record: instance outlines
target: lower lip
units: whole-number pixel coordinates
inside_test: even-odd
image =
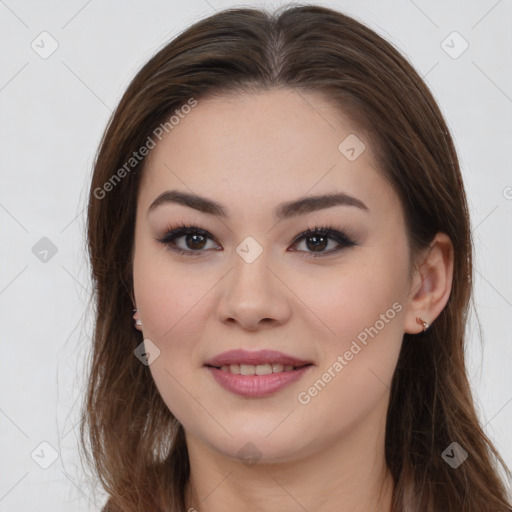
[[[207,367],[218,383],[225,389],[235,394],[247,397],[256,398],[265,397],[274,394],[304,376],[313,365],[309,365],[287,372],[274,373],[265,375],[236,375],[226,371],[213,367]]]

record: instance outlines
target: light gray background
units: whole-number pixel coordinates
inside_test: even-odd
[[[93,158],[109,116],[134,74],[161,46],[193,22],[223,8],[242,4],[219,0],[132,2],[88,0],[51,2],[0,0],[1,64],[0,68],[1,150],[0,224],[2,241],[2,261],[0,269],[0,303],[2,335],[0,422],[0,450],[1,456],[0,511],[73,511],[99,510],[105,497],[82,472],[77,446],[78,412],[84,388],[83,367],[90,341],[92,318],[87,309],[90,285],[84,242],[85,208]],[[468,350],[469,373],[486,433],[501,451],[507,463],[512,466],[512,351],[511,338],[512,296],[512,241],[510,226],[512,206],[512,83],[511,60],[512,36],[512,4],[511,0],[451,1],[402,0],[390,1],[341,1],[333,2],[311,2],[336,8],[361,20],[399,47],[426,80],[445,115],[457,145],[470,204],[475,244],[475,302],[482,325],[482,341],[473,314],[471,320],[471,338]],[[42,262],[31,249],[45,236],[56,246],[57,253]],[[46,30],[60,46],[45,60],[30,45],[51,47],[38,36]],[[456,30],[470,45],[457,59],[448,55],[442,45],[443,40],[457,53],[463,41],[446,37]],[[37,465],[51,462],[52,449],[40,442],[49,442],[57,458],[46,470]],[[282,5],[254,1],[242,5]]]

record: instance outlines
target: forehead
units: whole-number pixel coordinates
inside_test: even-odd
[[[368,205],[397,199],[377,168],[371,145],[366,134],[360,130],[338,109],[319,95],[286,89],[278,89],[264,92],[220,96],[197,101],[197,105],[165,134],[148,156],[139,190],[140,201],[146,203],[166,189],[179,189],[205,196],[215,197],[221,202],[232,202],[234,198],[248,206],[279,202],[313,193],[343,192],[358,197]]]

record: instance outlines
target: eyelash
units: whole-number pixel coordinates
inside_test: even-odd
[[[351,247],[358,244],[345,234],[329,226],[309,228],[298,235],[293,239],[293,246],[303,239],[314,236],[322,236],[335,241],[342,246],[332,250],[316,253],[312,252],[300,251],[298,252],[305,252],[310,257],[316,258],[332,254],[339,251],[343,248]],[[189,234],[197,234],[214,240],[213,236],[207,231],[194,224],[181,224],[176,227],[169,227],[162,237],[157,237],[157,240],[179,254],[189,256],[198,256],[205,252],[204,250],[184,250],[177,248],[174,242],[176,239]]]

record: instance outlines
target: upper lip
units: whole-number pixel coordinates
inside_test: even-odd
[[[205,366],[209,366],[220,367],[224,365],[238,364],[257,365],[268,363],[273,364],[278,364],[296,366],[302,366],[313,363],[278,351],[270,350],[249,351],[240,349],[223,352],[205,362]]]

